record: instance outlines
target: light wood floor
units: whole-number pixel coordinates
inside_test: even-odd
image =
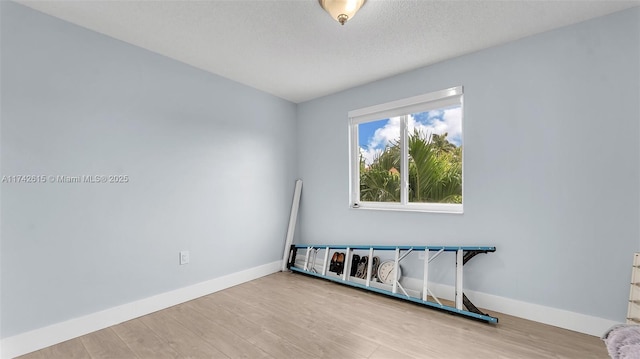
[[[277,273],[47,348],[21,357],[25,359],[52,358],[321,358],[608,358],[604,344],[599,338],[492,312],[501,322],[497,325],[486,324],[330,282],[293,273]]]

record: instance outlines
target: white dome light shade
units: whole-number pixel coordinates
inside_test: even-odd
[[[331,15],[332,18],[339,22],[343,25],[348,20],[350,20],[363,5],[367,0],[319,0],[320,6]]]

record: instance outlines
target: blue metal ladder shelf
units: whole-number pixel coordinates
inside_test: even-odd
[[[495,252],[496,247],[472,246],[400,246],[324,245],[292,244],[289,249],[287,267],[292,271],[333,281],[339,283],[371,291],[404,300],[490,323],[497,323],[498,319],[480,311],[467,297],[463,291],[463,266],[471,259],[477,255],[483,253]],[[428,281],[429,263],[445,252],[455,252],[456,260],[455,269],[456,273],[454,306],[443,305],[439,299],[430,291]],[[400,283],[401,270],[400,263],[412,251],[425,252],[423,285],[421,292],[406,290]],[[394,259],[384,261],[383,264],[388,274],[383,283],[379,282],[372,277],[374,251],[393,251],[395,255]],[[366,279],[362,279],[351,276],[352,262],[354,251],[368,251]],[[343,250],[344,259],[341,273],[332,273],[330,271],[330,252],[336,253]],[[323,252],[323,261],[319,263],[315,260],[319,252]],[[304,260],[298,259],[299,251]],[[319,264],[321,268],[316,270]],[[413,295],[408,294],[413,291]]]

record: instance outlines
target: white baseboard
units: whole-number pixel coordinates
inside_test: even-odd
[[[463,291],[477,307],[506,314],[525,319],[595,336],[600,336],[612,326],[621,323],[611,320],[597,317],[555,308],[540,305],[470,290]],[[435,283],[429,283],[429,289],[438,297],[444,299],[453,301],[455,291],[454,286]],[[422,279],[410,278],[403,278],[402,281],[408,288],[422,288]]]
[[[243,283],[280,271],[282,262],[280,259],[274,262],[227,275],[200,283],[108,309],[10,337],[2,339],[0,343],[0,358],[11,358],[35,351],[65,341],[139,317]]]

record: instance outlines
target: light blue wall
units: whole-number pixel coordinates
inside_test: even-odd
[[[1,149],[2,175],[96,175],[127,174],[131,180],[128,184],[2,184],[1,257],[1,337],[6,337],[281,259],[295,177],[295,105],[289,102],[6,1],[1,1]],[[190,250],[191,264],[178,266],[178,251]]]
[[[0,1],[1,40],[0,156],[2,175],[129,175],[129,184],[1,184],[0,338],[13,335],[280,259],[295,174],[305,179],[298,236],[306,242],[361,243],[470,244],[497,245],[498,252],[471,261],[467,269],[468,287],[492,294],[620,321],[625,316],[632,252],[640,249],[640,8],[633,9],[427,67],[297,106],[288,102],[39,13],[8,1]],[[465,214],[459,215],[348,210],[347,111],[458,85],[465,86]],[[191,264],[177,265],[179,250],[191,250]],[[448,274],[435,271],[436,280],[450,281]]]
[[[298,105],[298,133],[299,173],[305,183],[301,212],[301,238],[310,243],[496,245],[498,252],[472,260],[466,269],[467,287],[491,294],[623,322],[625,316],[633,252],[639,249],[640,158],[640,8],[629,10],[461,57]],[[348,156],[347,111],[451,87],[463,84],[465,93],[464,144],[464,215],[374,211],[348,208]],[[436,272],[436,277],[446,283],[452,278]]]

